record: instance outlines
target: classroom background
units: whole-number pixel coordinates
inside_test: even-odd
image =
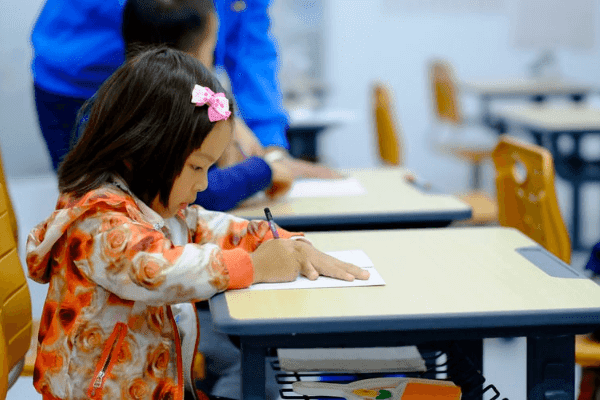
[[[522,48],[516,44],[515,34],[519,18],[520,0],[274,0],[272,11],[273,28],[278,37],[283,62],[289,67],[281,72],[282,83],[291,112],[313,106],[344,111],[345,116],[318,136],[319,157],[324,163],[337,168],[373,167],[379,164],[370,104],[372,83],[379,81],[387,83],[394,93],[396,110],[402,128],[407,168],[441,192],[452,193],[463,191],[469,187],[469,165],[436,152],[430,147],[430,136],[437,128],[434,121],[427,66],[432,59],[445,59],[453,65],[457,78],[467,80],[529,77],[531,66],[545,48]],[[29,40],[30,31],[44,0],[3,0],[0,5],[0,142],[9,186],[20,226],[20,247],[22,255],[26,236],[30,229],[53,209],[57,193],[47,152],[38,127],[33,100],[33,86],[30,67],[32,52]],[[600,32],[597,28],[600,6],[597,0],[569,0],[573,7],[592,4],[594,29],[582,48],[553,48],[556,62],[555,69],[563,78],[589,84],[599,89],[585,99],[587,103],[600,106]],[[600,240],[600,184],[585,185],[583,207],[583,243],[590,247]],[[564,220],[569,222],[571,209],[569,187],[557,177],[557,192]],[[510,359],[523,350],[522,342],[499,343],[498,360]],[[477,97],[461,94],[464,114],[478,116],[481,110]],[[45,293],[43,287],[31,282],[34,314],[40,315]],[[304,98],[288,93],[303,86],[292,78],[300,76],[309,81],[312,95]],[[518,364],[499,386],[509,398],[515,377],[521,375]],[[490,162],[484,167],[483,186],[494,193],[493,167]],[[589,253],[574,253],[573,266],[582,270]],[[600,140],[586,144],[586,152],[600,155]],[[291,44],[303,41],[316,46],[298,50]],[[499,371],[493,376],[502,378],[504,372]],[[304,58],[292,57],[304,53]]]

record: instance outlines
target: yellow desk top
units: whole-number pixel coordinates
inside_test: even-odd
[[[454,196],[428,192],[406,181],[405,176],[410,172],[403,168],[377,168],[375,169],[365,169],[343,170],[350,177],[355,177],[366,190],[364,194],[350,196],[328,197],[285,198],[277,201],[251,200],[231,213],[249,219],[264,219],[264,207],[269,206],[272,212],[275,222],[284,227],[290,223],[294,224],[301,220],[305,226],[313,223],[318,224],[323,219],[338,219],[342,221],[346,218],[354,218],[365,224],[375,220],[420,221],[429,221],[445,219],[449,221],[470,218],[471,207]]]
[[[385,286],[343,288],[251,291],[230,291],[223,294],[229,312],[230,322],[272,321],[277,324],[297,320],[307,321],[316,320],[347,321],[354,318],[403,320],[407,327],[419,327],[428,317],[452,315],[478,325],[479,319],[496,315],[503,318],[525,317],[525,323],[536,323],[536,318],[551,318],[556,313],[567,313],[574,323],[584,323],[576,317],[600,319],[600,287],[590,280],[579,276],[519,231],[510,228],[493,227],[489,228],[455,228],[314,233],[306,235],[322,251],[361,249],[365,251],[386,282]],[[538,265],[553,265],[573,278],[552,277],[515,250],[525,247],[542,257]]]
[[[600,130],[600,108],[596,108],[583,105],[574,104],[565,106],[515,106],[502,108],[493,114],[499,117],[506,119],[510,123],[514,123],[521,124],[552,131],[565,130]]]
[[[460,89],[467,92],[473,92],[484,95],[501,96],[512,96],[543,95],[560,95],[585,94],[595,89],[591,85],[583,83],[561,80],[517,78],[504,78],[506,79],[486,80],[479,80],[465,81],[460,84]]]

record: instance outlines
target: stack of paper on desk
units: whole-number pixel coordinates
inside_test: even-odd
[[[295,181],[288,195],[291,198],[329,197],[357,196],[366,194],[367,192],[363,185],[355,178],[347,178],[343,179],[306,179]]]
[[[386,284],[375,268],[372,262],[364,251],[360,250],[349,250],[345,251],[335,251],[326,253],[343,261],[351,263],[367,270],[370,274],[369,280],[362,280],[356,279],[351,282],[320,276],[317,280],[313,281],[301,276],[296,280],[292,282],[280,283],[262,283],[253,285],[248,288],[243,290],[269,290],[292,289],[306,289],[323,288],[344,287],[367,286],[381,286]]]
[[[426,370],[425,362],[416,347],[412,346],[386,348],[382,347],[368,348],[328,348],[306,349],[278,349],[277,352],[281,369],[287,371],[319,371],[342,372],[358,372],[362,373],[377,372],[403,372],[422,371]]]

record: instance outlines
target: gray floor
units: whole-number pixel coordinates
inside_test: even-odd
[[[494,384],[500,391],[502,396],[515,400],[525,399],[525,339],[521,338],[513,339],[489,339],[484,342],[484,374],[489,382]],[[8,180],[8,186],[14,203],[20,230],[20,253],[23,261],[26,237],[30,229],[51,213],[54,207],[58,192],[56,188],[55,176],[46,176]],[[591,246],[600,239],[600,204],[596,199],[600,198],[598,188],[589,188],[585,196],[584,215],[590,216],[583,221],[585,235],[583,240]],[[19,379],[8,395],[7,400],[19,400],[40,399],[41,397],[34,389],[32,385],[32,379],[23,377]],[[45,286],[30,282],[34,315],[40,315],[47,290]],[[569,191],[565,184],[559,181],[557,185],[557,192],[565,220],[569,221]],[[588,256],[587,252],[573,254],[572,267],[582,271]],[[578,367],[576,373],[576,388],[578,385],[580,372]]]

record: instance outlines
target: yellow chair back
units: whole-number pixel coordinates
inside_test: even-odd
[[[6,366],[9,372],[7,376],[7,388],[13,383],[20,374],[23,367],[24,357],[30,346],[32,321],[31,298],[25,274],[19,258],[15,239],[16,221],[9,198],[3,171],[1,156],[0,157],[0,288],[0,326],[1,340],[0,348],[4,348],[0,353],[3,359],[0,368]],[[3,378],[0,384],[4,385]]]
[[[571,255],[571,244],[565,224],[561,215],[555,192],[553,159],[549,151],[542,147],[525,143],[504,135],[495,148],[492,155],[496,170],[496,183],[499,212],[499,221],[501,225],[516,228],[537,242],[566,263],[570,265]]]
[[[2,195],[3,199],[7,206],[8,215],[15,240],[16,243],[18,243],[18,226],[13,206],[7,189],[5,188]],[[3,169],[2,158],[0,153],[0,181],[4,186],[6,181]]]
[[[5,399],[8,389],[9,384],[8,383],[9,370],[8,363],[8,355],[6,346],[6,342],[4,339],[4,331],[2,326],[0,323],[0,338],[3,338],[0,341],[0,399]]]
[[[378,149],[381,160],[386,164],[390,165],[399,166],[404,164],[404,157],[399,137],[400,133],[395,115],[391,92],[387,85],[380,83],[376,83],[373,87],[373,109],[378,145]]]
[[[430,82],[432,86],[432,95],[434,114],[441,121],[459,125],[463,122],[458,102],[458,95],[453,72],[451,67],[447,62],[439,60],[435,60],[430,63],[429,74],[430,72]]]

